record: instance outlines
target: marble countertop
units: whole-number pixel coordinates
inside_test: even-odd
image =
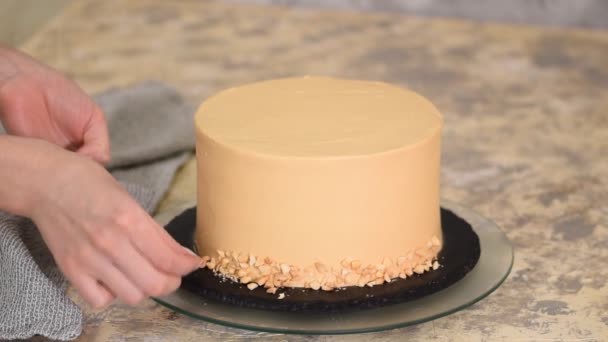
[[[205,1],[102,1],[88,0],[75,2],[21,48],[70,75],[90,93],[152,79],[162,80],[175,87],[195,105],[219,89],[261,79],[310,74],[382,80],[407,86],[429,97],[445,115],[442,160],[442,197],[466,206],[497,222],[517,248],[512,274],[496,292],[473,306],[446,317],[411,327],[366,335],[318,337],[255,333],[193,320],[148,301],[133,309],[119,304],[101,312],[87,311],[87,322],[80,341],[175,340],[183,341],[260,339],[274,341],[316,340],[321,341],[415,340],[436,341],[597,341],[608,340],[608,187],[608,32],[510,26],[387,14],[222,4]],[[161,221],[195,198],[195,165],[191,159],[179,173],[159,212]]]

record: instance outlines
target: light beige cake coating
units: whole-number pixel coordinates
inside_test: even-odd
[[[201,105],[195,117],[197,140],[198,193],[196,243],[208,267],[251,286],[265,286],[271,290],[283,286],[302,286],[327,289],[353,285],[374,285],[438,267],[434,259],[441,245],[439,186],[441,115],[429,101],[414,92],[384,83],[313,77],[304,77],[261,82],[230,89],[213,96]]]

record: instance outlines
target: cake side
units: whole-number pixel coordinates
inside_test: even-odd
[[[404,127],[413,120],[417,128],[414,137],[387,136],[388,142],[377,142],[383,137],[373,132],[383,125],[373,121],[387,118],[370,112],[367,106],[347,107],[356,119],[343,125],[317,125],[319,117],[327,123],[345,119],[343,112],[332,119],[332,113],[340,112],[340,106],[348,97],[365,98],[365,93],[352,93],[347,96],[329,97],[310,106],[310,98],[288,97],[277,98],[271,87],[255,96],[261,103],[276,102],[275,107],[287,103],[287,108],[297,108],[301,101],[307,109],[321,115],[305,118],[298,117],[298,124],[309,120],[314,122],[302,125],[300,144],[290,144],[289,134],[274,136],[272,132],[293,129],[295,123],[277,119],[282,125],[270,124],[268,112],[258,116],[260,107],[249,105],[239,113],[231,112],[237,130],[248,125],[248,121],[264,122],[274,128],[265,131],[265,142],[285,140],[283,148],[274,150],[263,144],[240,141],[229,125],[208,124],[210,107],[201,106],[196,116],[198,176],[197,246],[208,267],[232,279],[255,286],[266,286],[271,291],[281,286],[332,289],[336,287],[377,285],[398,277],[402,278],[437,267],[435,257],[442,246],[439,213],[439,170],[441,118],[429,102],[400,88],[384,85],[392,90],[383,99],[398,106],[400,98],[408,103],[402,108],[420,108],[416,115],[392,116],[399,108],[389,108],[391,120],[383,124]],[[358,123],[369,127],[356,130],[356,135],[330,143],[333,153],[315,147],[313,154],[309,146],[327,146],[326,139],[317,144],[301,137],[331,135],[328,129],[337,131],[336,136],[345,136],[343,129],[353,131]],[[348,81],[313,77],[315,91],[329,84],[327,88],[348,86]],[[239,92],[238,88],[219,99],[232,103],[250,95],[247,91]],[[370,151],[365,140],[374,139],[377,151]],[[301,91],[311,79],[307,77],[299,87]],[[216,102],[212,108],[223,110],[221,104]],[[279,107],[273,117],[283,115]],[[354,81],[359,89],[362,81]],[[283,87],[279,79],[275,86]]]

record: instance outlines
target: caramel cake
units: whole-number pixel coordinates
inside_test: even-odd
[[[274,294],[278,288],[305,288],[328,291],[349,286],[377,286],[397,279],[432,271],[440,267],[436,257],[442,246],[439,194],[440,148],[442,117],[436,108],[425,98],[411,91],[385,83],[315,77],[305,77],[265,81],[225,90],[205,101],[195,115],[198,189],[195,241],[198,252],[203,258],[203,266],[221,276],[247,285],[249,289],[262,287]]]

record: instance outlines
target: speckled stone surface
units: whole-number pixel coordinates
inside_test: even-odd
[[[203,1],[86,1],[78,1],[22,47],[28,52],[69,74],[90,93],[150,79],[162,80],[176,87],[195,104],[219,89],[251,81],[292,75],[315,74],[389,81],[410,87],[431,99],[445,115],[442,161],[442,197],[473,209],[499,223],[517,248],[513,272],[500,289],[483,301],[450,316],[416,326],[379,333],[351,336],[293,336],[247,332],[193,320],[148,301],[133,309],[119,304],[103,312],[87,312],[87,323],[81,341],[173,340],[180,341],[257,339],[275,341],[370,341],[414,340],[437,341],[608,341],[608,148],[608,32],[528,28],[394,15],[217,4]],[[195,164],[191,160],[181,171],[159,212],[161,221],[195,198]]]

